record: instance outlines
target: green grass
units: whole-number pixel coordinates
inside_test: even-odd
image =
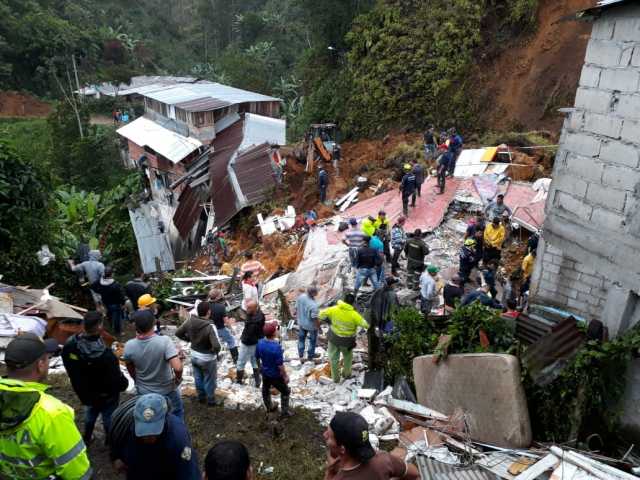
[[[0,118],[0,137],[6,139],[25,159],[34,160],[37,162],[46,162],[51,144],[50,130],[46,119],[34,118]]]

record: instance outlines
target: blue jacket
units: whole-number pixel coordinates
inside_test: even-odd
[[[400,188],[404,196],[410,195],[415,191],[416,187],[416,177],[414,173],[410,172],[411,173],[407,173],[403,176]]]
[[[283,351],[282,347],[278,342],[264,338],[258,342],[256,350],[256,359],[261,360],[261,371],[264,376],[268,378],[276,379],[281,377],[280,366],[282,366],[284,361],[283,356]]]

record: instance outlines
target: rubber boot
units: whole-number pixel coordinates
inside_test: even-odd
[[[241,384],[243,383],[244,375],[244,370],[238,370],[236,373],[236,383]]]
[[[254,371],[253,374],[254,379],[256,387],[256,388],[260,388],[261,384],[261,376],[259,372],[258,371]]]
[[[281,417],[290,417],[294,415],[295,414],[289,407],[290,397],[288,396],[282,395],[281,398]]]
[[[238,357],[239,353],[238,352],[238,347],[234,347],[230,349],[230,353],[234,364],[237,364]]]

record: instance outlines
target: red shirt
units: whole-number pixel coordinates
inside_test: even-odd
[[[403,460],[388,453],[380,450],[372,459],[354,468],[344,470],[340,468],[339,461],[335,460],[327,465],[325,476],[325,480],[388,480],[394,478],[401,478],[405,476],[407,472],[407,466]]]

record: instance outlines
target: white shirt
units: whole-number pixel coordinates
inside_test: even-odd
[[[419,280],[420,286],[420,292],[422,297],[430,301],[435,299],[437,296],[436,288],[437,290],[435,279],[425,270],[421,275]]]
[[[246,302],[251,299],[258,301],[258,292],[257,287],[248,283],[244,282],[242,283],[243,299],[241,306],[243,310],[246,310]]]

